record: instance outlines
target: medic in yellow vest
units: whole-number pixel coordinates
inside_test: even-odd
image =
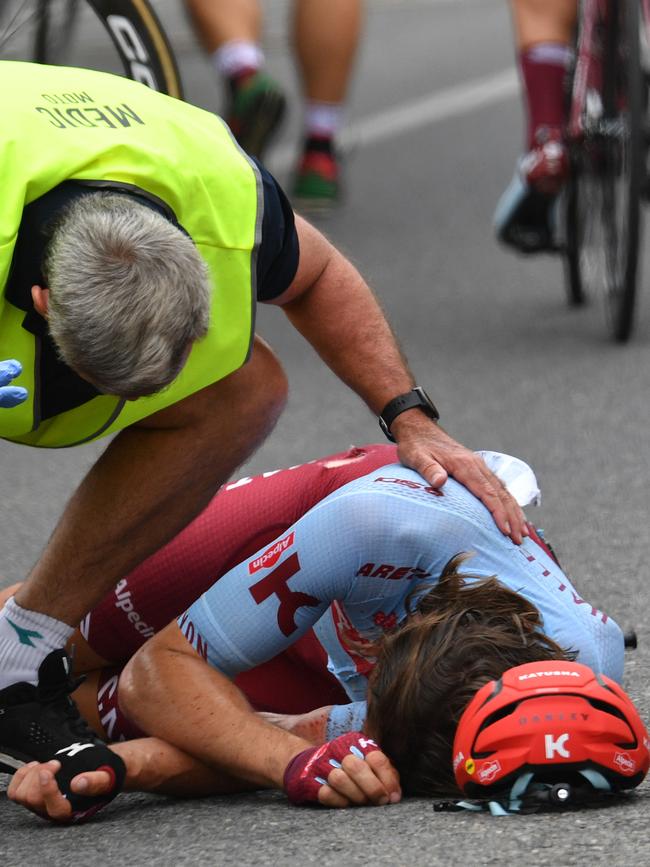
[[[56,447],[73,445],[115,432],[219,380],[241,367],[248,357],[253,334],[254,264],[262,217],[261,182],[257,166],[238,148],[225,124],[213,114],[159,94],[127,79],[86,70],[3,61],[0,65],[0,86],[4,114],[0,130],[0,158],[2,166],[2,207],[0,219],[0,357],[18,360],[23,368],[14,385],[28,390],[28,399],[0,416],[0,437],[33,446]],[[94,395],[79,405],[42,420],[40,411],[41,371],[38,333],[29,330],[24,310],[8,299],[6,291],[24,208],[71,178],[92,185],[132,189],[169,215],[191,238],[208,267],[212,284],[211,326],[206,337],[194,345],[188,362],[172,385],[159,394],[127,402],[109,395]]]

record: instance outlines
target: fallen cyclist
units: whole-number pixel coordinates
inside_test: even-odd
[[[315,801],[330,807],[398,802],[404,794],[458,797],[452,764],[452,746],[460,716],[476,692],[514,666],[541,661],[576,659],[616,682],[622,680],[624,640],[617,623],[581,598],[534,527],[520,547],[501,534],[483,504],[453,479],[438,492],[414,472],[398,464],[392,446],[370,446],[226,486],[181,534],[117,585],[113,593],[85,619],[73,641],[78,647],[75,672],[93,671],[74,696],[86,719],[112,741],[126,768],[125,789],[197,796],[259,788],[284,788],[293,803]],[[73,807],[56,786],[60,763],[29,764],[15,773],[8,797],[52,819],[70,819]],[[106,804],[119,791],[109,771],[77,774],[71,785],[79,814]],[[525,504],[539,493],[531,469],[517,459],[486,453],[488,462]]]

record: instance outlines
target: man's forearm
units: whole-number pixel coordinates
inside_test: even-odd
[[[273,302],[282,306],[292,323],[314,347],[331,369],[362,398],[375,414],[380,414],[388,402],[413,388],[414,379],[376,299],[355,268],[303,219],[295,217],[301,252],[298,269],[292,285]],[[452,438],[419,408],[411,408],[400,413],[390,426],[390,432],[398,444],[398,455],[402,463],[412,468],[436,488],[444,484],[449,472],[487,505],[501,531],[519,544],[526,533],[526,520],[519,506],[481,459]]]
[[[309,341],[332,371],[362,398],[374,413],[378,414],[391,399],[409,390],[414,385],[414,379],[400,350],[395,337],[374,295],[354,266],[340,254],[336,253],[329,257],[323,270],[309,289],[282,308],[296,329]]]

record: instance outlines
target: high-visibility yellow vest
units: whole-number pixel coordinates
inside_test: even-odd
[[[0,63],[0,287],[0,358],[19,358],[24,372],[15,382],[28,389],[30,398],[21,406],[0,411],[0,438],[42,447],[71,446],[110,434],[176,402],[238,369],[247,359],[253,336],[255,293],[255,257],[260,238],[263,207],[261,181],[256,167],[238,147],[224,123],[215,115],[118,76],[87,70],[4,61]],[[129,402],[103,395],[40,423],[38,416],[39,375],[37,338],[21,327],[25,314],[3,297],[24,206],[68,179],[110,181],[132,185],[165,202],[193,241],[208,267],[212,282],[211,324],[208,335],[194,346],[185,368],[169,388],[158,394]]]

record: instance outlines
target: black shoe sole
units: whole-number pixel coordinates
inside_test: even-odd
[[[559,248],[555,240],[552,228],[552,211],[557,197],[544,194],[531,190],[521,202],[506,225],[502,227],[497,236],[500,242],[524,254],[529,255],[537,253],[554,253],[559,252]]]

